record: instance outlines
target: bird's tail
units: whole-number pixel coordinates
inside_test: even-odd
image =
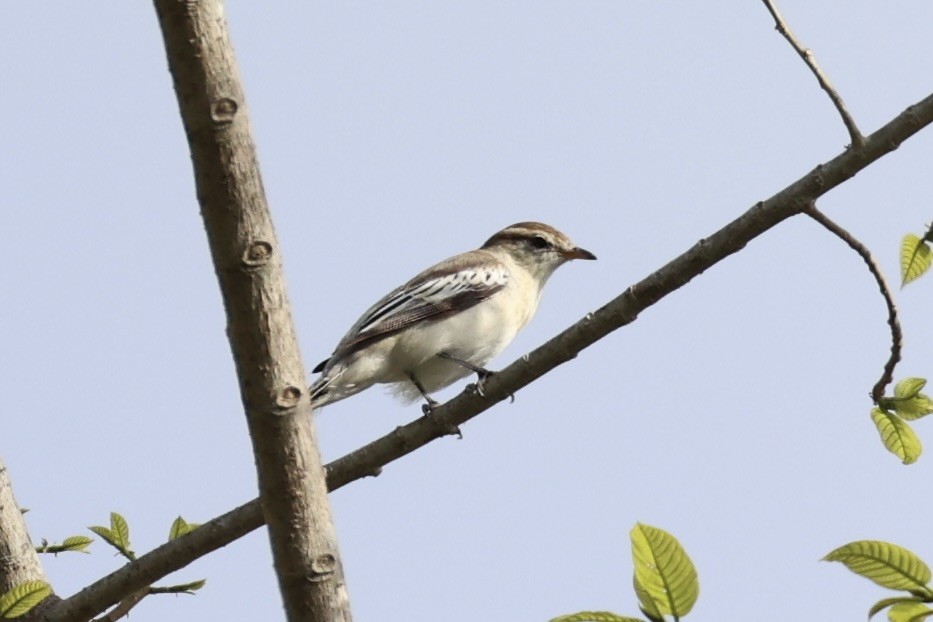
[[[331,393],[330,388],[333,379],[324,374],[310,385],[309,390],[311,401],[311,406],[313,410],[321,407],[336,400],[331,398],[329,394]]]
[[[345,363],[339,362],[336,365],[326,367],[322,374],[309,388],[312,410],[317,409],[331,403],[339,401],[357,393],[369,387],[373,383],[355,383],[340,382],[348,368]]]

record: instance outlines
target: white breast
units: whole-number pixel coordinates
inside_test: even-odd
[[[472,374],[470,370],[454,362],[436,356],[440,352],[445,352],[478,366],[484,366],[507,346],[534,315],[540,296],[538,285],[526,271],[514,265],[509,265],[511,278],[507,286],[486,300],[464,311],[438,321],[428,323],[400,333],[393,343],[390,356],[392,368],[411,370],[428,392],[436,391]],[[390,380],[401,383],[395,390],[403,397],[418,398],[419,394],[410,381],[403,377]]]

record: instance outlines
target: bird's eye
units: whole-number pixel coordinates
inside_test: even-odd
[[[533,236],[530,240],[530,244],[537,249],[542,249],[546,248],[551,245],[544,237],[540,236]]]

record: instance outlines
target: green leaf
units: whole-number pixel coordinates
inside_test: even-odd
[[[100,537],[106,542],[115,548],[119,548],[116,537],[109,528],[101,526],[91,526],[87,528]]]
[[[871,580],[880,586],[895,590],[904,590],[919,595],[933,595],[927,585],[931,579],[931,572],[928,566],[918,557],[903,547],[886,542],[866,540],[853,542],[836,549],[824,557],[824,561],[837,561],[842,563],[853,572]]]
[[[167,588],[167,592],[172,593],[184,593],[193,594],[193,592],[202,588],[206,583],[206,579],[202,579],[183,584],[175,585]]]
[[[893,405],[896,414],[905,420],[912,421],[933,413],[933,400],[924,394],[920,393],[913,398],[906,400],[896,400]]]
[[[188,523],[180,516],[178,516],[171,525],[168,540],[171,541],[188,533],[189,533],[201,525],[198,523]]]
[[[583,611],[578,613],[560,616],[550,620],[550,622],[643,622],[641,619],[621,616],[610,612],[602,611]]]
[[[900,458],[904,464],[911,464],[918,459],[922,451],[922,446],[920,441],[909,425],[893,414],[876,407],[871,410],[871,416],[886,448]]]
[[[127,522],[119,513],[112,512],[110,513],[111,525],[111,531],[114,535],[118,546],[123,549],[128,549],[130,545],[129,530]]]
[[[70,551],[87,552],[86,549],[94,540],[85,536],[72,536],[67,538],[63,541],[61,546],[63,551]]]
[[[890,598],[879,600],[875,605],[873,605],[869,611],[868,617],[869,619],[882,610],[895,604],[909,602],[921,602],[921,599],[917,597],[894,597]]]
[[[643,591],[661,614],[669,614],[679,618],[689,613],[698,598],[699,588],[697,573],[693,564],[677,540],[667,532],[658,528],[637,523],[630,533],[635,571],[636,593]],[[643,606],[649,604],[642,601]],[[650,611],[651,607],[644,607]]]
[[[895,385],[893,397],[882,397],[878,402],[878,407],[884,410],[893,411],[904,420],[912,421],[933,413],[933,400],[919,391],[925,386],[927,381],[922,378],[905,378]]]
[[[663,622],[663,616],[652,597],[646,588],[639,583],[637,573],[633,577],[633,584],[636,595],[639,601],[639,608],[646,617],[653,622]]]
[[[932,614],[933,611],[920,602],[902,602],[892,606],[888,613],[888,618],[890,622],[919,622]]]
[[[43,581],[30,581],[18,585],[0,597],[0,618],[9,619],[20,617],[26,614],[52,593],[51,586]]]
[[[127,548],[128,540],[128,528],[124,519],[115,513],[111,513],[111,523],[113,527],[122,528],[122,534],[114,531],[113,529],[101,526],[92,526],[88,528],[117,550],[125,557],[132,561],[136,558],[134,552]],[[118,519],[114,520],[115,515]]]
[[[894,398],[909,399],[918,395],[928,381],[922,378],[910,377],[901,380],[895,385],[894,392]]]
[[[188,523],[179,515],[173,522],[170,528],[168,539],[168,541],[174,540],[188,532]]]
[[[923,275],[930,267],[933,260],[933,254],[929,245],[924,242],[924,240],[913,234],[908,234],[903,237],[901,248],[901,265],[902,287]]]

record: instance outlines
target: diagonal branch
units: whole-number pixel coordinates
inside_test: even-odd
[[[868,249],[851,234],[824,214],[812,202],[804,211],[809,216],[843,241],[861,256],[874,277],[886,304],[888,315],[887,322],[890,328],[892,341],[890,351],[890,355],[884,366],[881,376],[872,388],[871,395],[872,399],[875,404],[883,397],[885,388],[892,382],[894,369],[900,360],[903,341],[903,335],[892,293],[879,267]]]
[[[828,77],[819,66],[811,50],[803,46],[783,18],[772,0],[762,0],[775,21],[775,29],[784,37],[803,60],[817,79],[821,88],[826,92],[842,119],[850,136],[852,147],[861,147],[865,140],[848,110],[844,102],[830,82]]]
[[[334,490],[357,479],[378,473],[381,467],[444,434],[442,430],[462,424],[577,354],[611,332],[634,321],[641,312],[787,218],[804,211],[816,199],[847,180],[933,122],[933,98],[932,94],[906,110],[866,139],[862,146],[850,148],[826,163],[820,165],[767,200],[755,205],[741,216],[630,288],[598,310],[590,314],[529,354],[522,357],[489,379],[484,386],[484,398],[468,390],[433,411],[431,420],[420,418],[328,465],[327,478],[329,490]],[[253,500],[142,556],[135,562],[110,574],[60,603],[50,620],[61,621],[93,616],[133,592],[232,542],[262,525],[263,519],[258,500]]]

